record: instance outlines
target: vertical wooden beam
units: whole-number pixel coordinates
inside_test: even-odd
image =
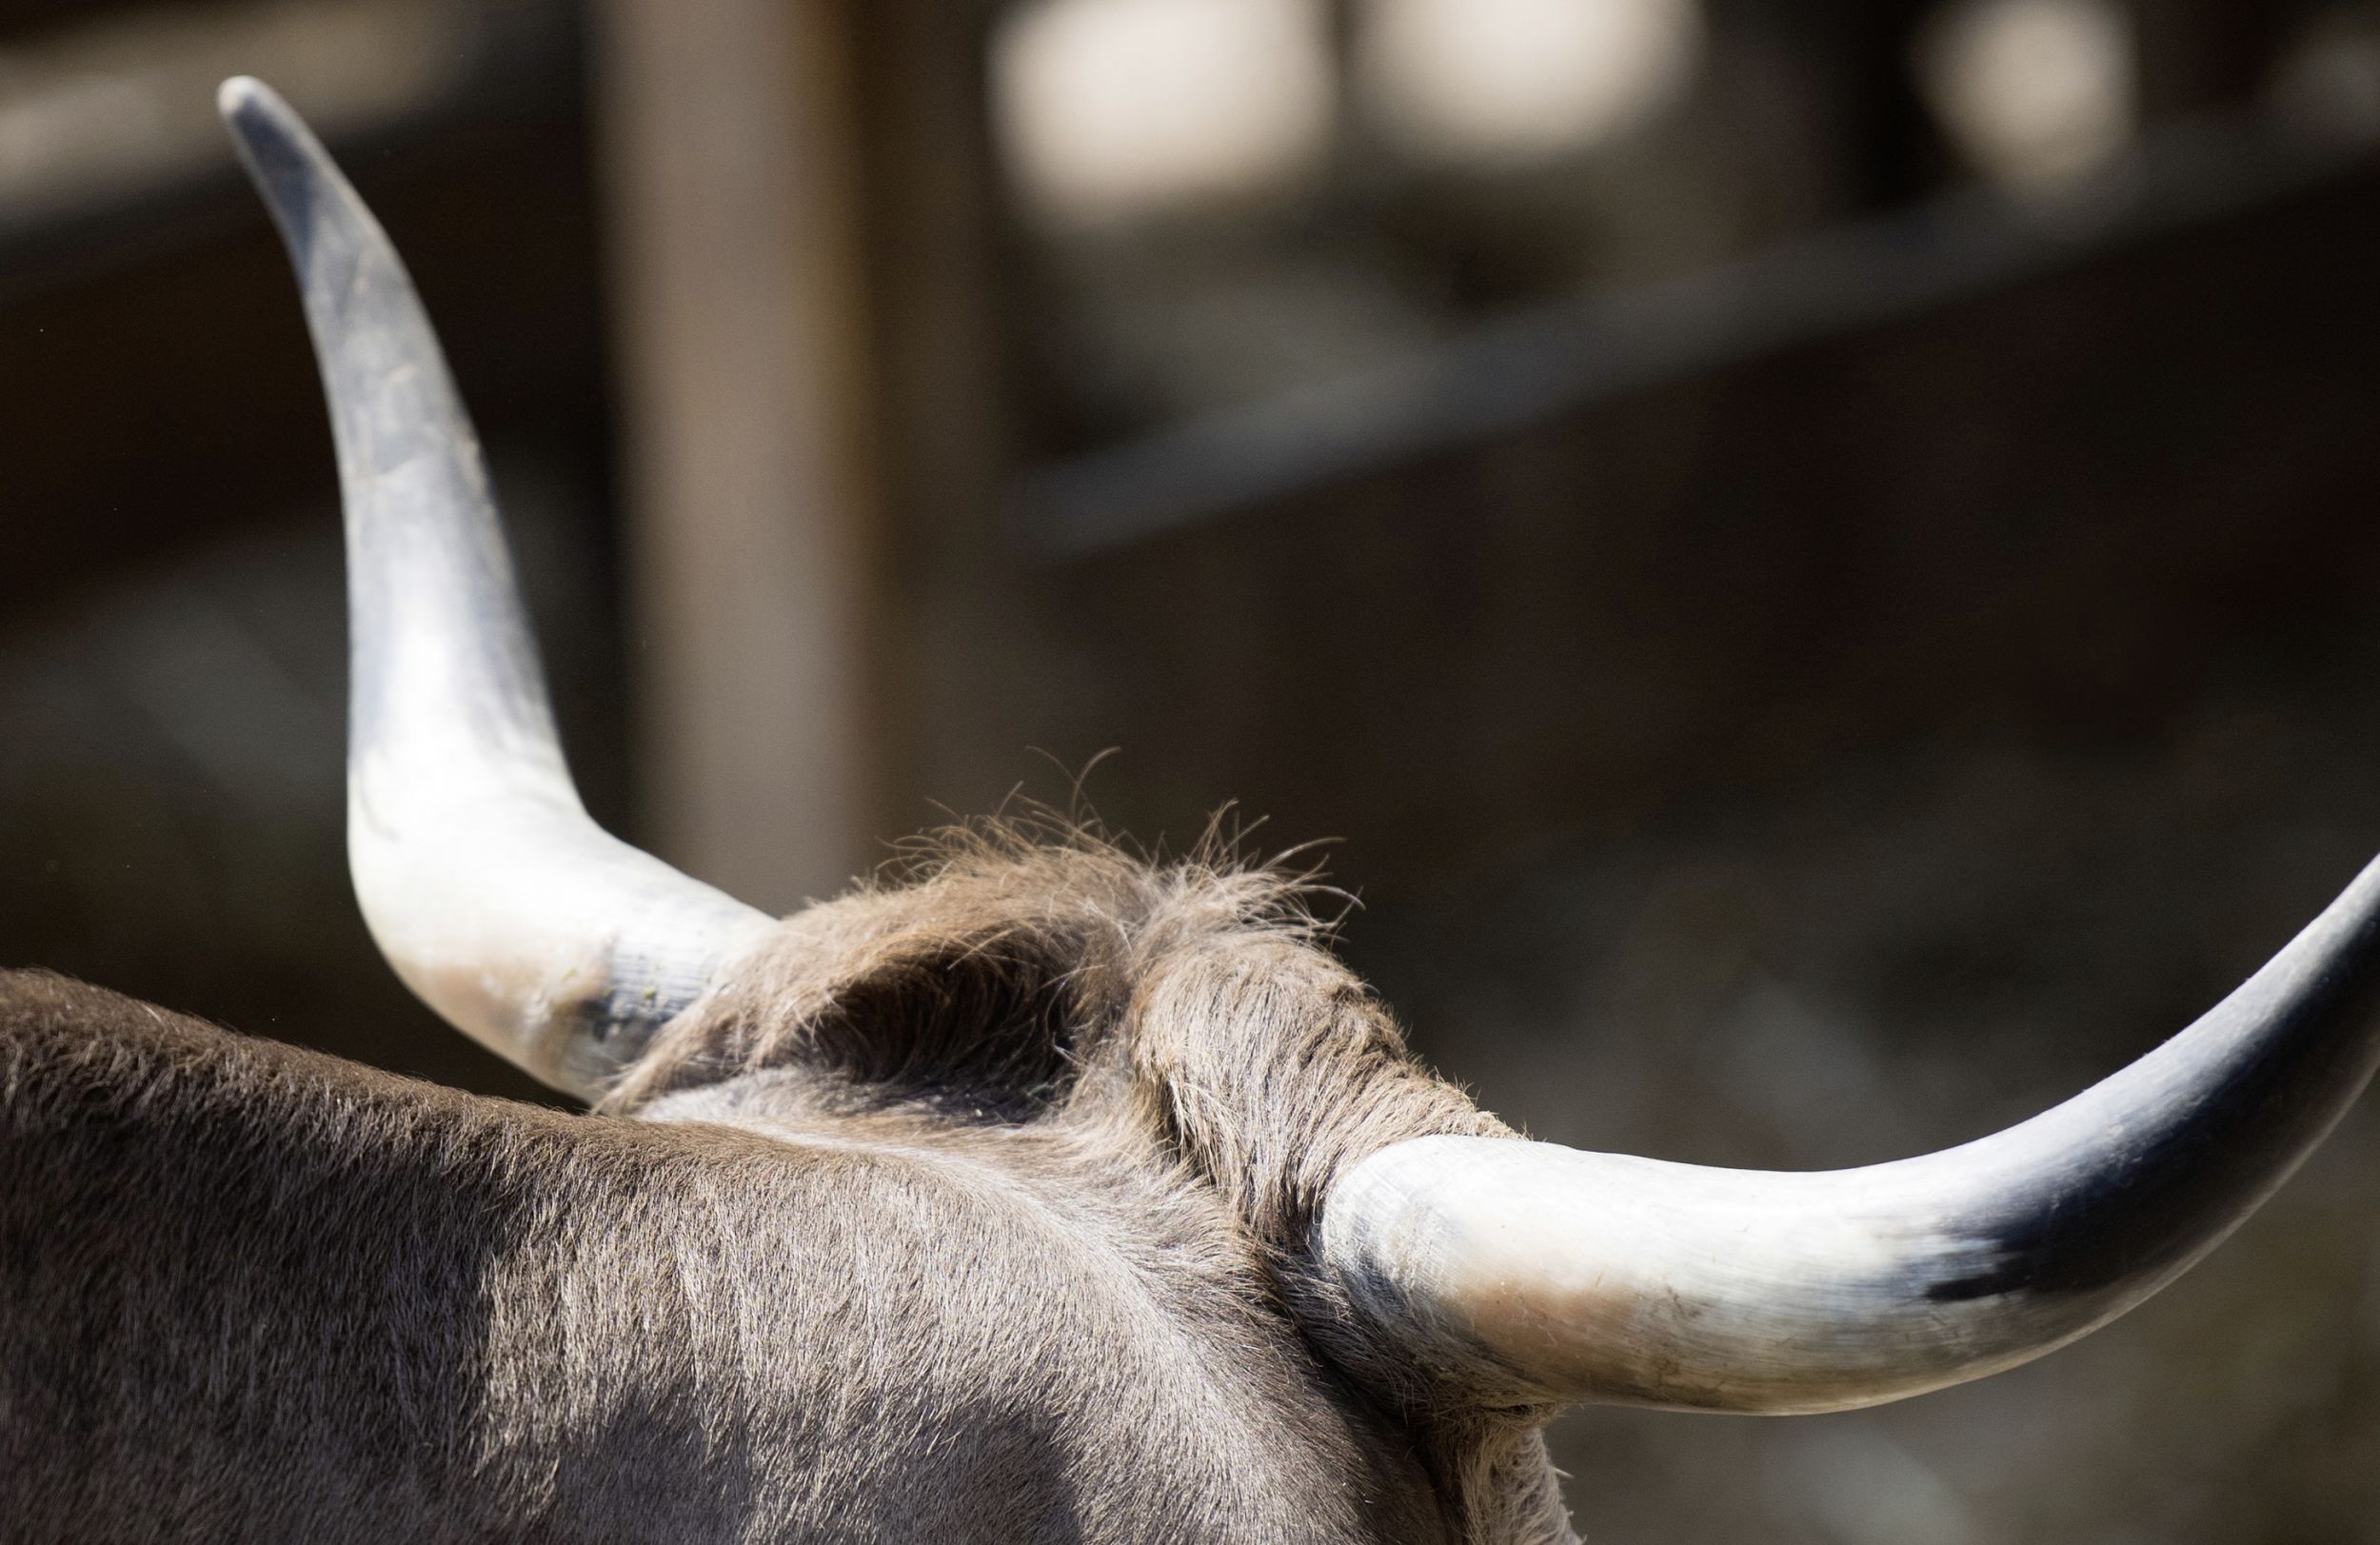
[[[1014,372],[1007,366],[1021,344],[1014,234],[1003,221],[1002,176],[993,145],[986,63],[990,31],[1003,7],[996,0],[871,0],[860,51],[867,118],[868,210],[875,240],[886,501],[901,535],[898,584],[905,603],[897,698],[912,710],[902,749],[922,819],[932,805],[965,812],[985,810],[1050,764],[1027,751],[1043,722],[1036,699],[1066,688],[1041,663],[1003,505],[1016,465]],[[1090,748],[1041,746],[1062,759],[1087,757]]]
[[[627,428],[629,643],[648,842],[672,862],[756,904],[783,909],[830,891],[876,859],[884,808],[878,572],[859,146],[852,76],[854,9],[844,0],[601,0],[598,63],[616,242],[618,317]]]

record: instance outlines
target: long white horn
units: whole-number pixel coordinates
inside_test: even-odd
[[[1879,1403],[2004,1370],[2075,1339],[2141,1301],[2207,1253],[2282,1183],[2362,1090],[2380,1057],[2380,863],[2375,863],[2276,958],[2187,1031],[2070,1101],[1996,1135],[1922,1158],[1832,1173],[1769,1173],[1703,1168],[1512,1139],[1428,1138],[1392,1145],[1356,1165],[1328,1195],[1321,1228],[1323,1255],[1360,1309],[1417,1351],[1510,1396],[1751,1413],[1812,1413]]]
[[[687,1005],[769,922],[764,916],[603,833],[586,816],[567,772],[474,434],[410,281],[378,224],[293,110],[261,82],[237,77],[222,86],[218,107],[291,255],[329,404],[343,491],[351,624],[348,850],[357,895],[376,942],[406,984],[453,1024],[549,1084],[584,1096],[596,1096],[656,1026]]]

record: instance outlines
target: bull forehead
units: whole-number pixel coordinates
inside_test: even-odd
[[[1526,1419],[1431,1425],[1458,1404],[1438,1371],[1375,1336],[1319,1265],[1314,1225],[1337,1175],[1382,1146],[1427,1134],[1501,1135],[1506,1129],[1413,1060],[1386,1011],[1328,951],[1293,881],[1272,872],[1194,862],[1159,866],[1082,840],[1038,846],[1002,837],[946,850],[906,883],[864,890],[789,919],[712,997],[669,1026],[609,1099],[610,1109],[652,1120],[719,1122],[771,1136],[825,1161],[904,1165],[916,1182],[1016,1208],[1036,1229],[1080,1239],[1061,1254],[1095,1275],[1121,1262],[1164,1289],[1151,1306],[1202,1304],[1190,1330],[1138,1342],[1204,1360],[1276,1342],[1298,1400],[1324,1398],[1392,1452],[1414,1456],[1434,1495],[1481,1538],[1562,1538],[1554,1484]],[[928,1276],[974,1270],[962,1252],[929,1268]],[[1513,1518],[1511,1529],[1476,1531],[1489,1515]],[[1071,1293],[1061,1270],[1046,1290]]]
[[[1537,1538],[1561,1538],[1550,1471],[1524,1423],[1430,1426],[1409,1413],[1446,1409],[1395,1348],[1373,1344],[1320,1278],[1309,1242],[1313,1217],[1341,1163],[1420,1131],[1500,1131],[1454,1089],[1412,1062],[1387,1015],[1325,948],[1279,876],[1200,865],[1160,867],[1083,843],[976,851],[901,885],[860,892],[789,919],[712,998],[671,1026],[611,1099],[614,1109],[655,1122],[714,1122],[775,1139],[798,1159],[845,1177],[823,1194],[845,1247],[936,1291],[838,1346],[903,1342],[918,1358],[998,1389],[1015,1412],[1072,1412],[1097,1389],[1126,1392],[1162,1431],[1202,1426],[1214,1444],[1182,1449],[1150,1472],[1177,1495],[1212,1488],[1165,1468],[1206,1464],[1251,1498],[1303,1495],[1316,1512],[1283,1536]],[[1284,1457],[1333,1494],[1256,1484]],[[1034,1304],[951,1315],[971,1285]]]

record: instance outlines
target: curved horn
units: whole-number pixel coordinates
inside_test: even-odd
[[[368,928],[401,980],[451,1023],[548,1083],[589,1098],[769,923],[767,918],[603,833],[585,813],[565,766],[475,438],[408,277],[380,227],[294,111],[261,82],[237,77],[221,87],[219,109],[288,248],[328,398],[344,500],[351,629],[347,842],[352,875]]]
[[[2006,1131],[1926,1157],[1834,1173],[1766,1173],[1696,1167],[1513,1139],[1429,1138],[1391,1145],[1356,1165],[1328,1194],[1321,1229],[1324,1257],[1360,1308],[1410,1345],[1512,1396],[1753,1413],[1813,1413],[1879,1403],[2004,1370],[2061,1346],[2124,1313],[2199,1259],[2280,1185],[2351,1103],[2380,1059],[2380,863],[2375,863],[2269,964],[2185,1032],[2068,1102]]]

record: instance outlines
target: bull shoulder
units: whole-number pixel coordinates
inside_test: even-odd
[[[1006,1174],[996,1159],[865,1139],[578,1116],[461,1094],[222,1030],[51,976],[0,974],[0,1491],[34,1499],[17,1537],[423,1538],[533,1535],[689,1540],[861,1526],[956,1538],[1423,1537],[1431,1509],[1409,1464],[1379,1453],[1377,1424],[1333,1396],[1290,1333],[1237,1305],[1232,1262],[1199,1245],[1195,1221],[1136,1231],[1128,1181],[1076,1192],[1046,1165]]]

